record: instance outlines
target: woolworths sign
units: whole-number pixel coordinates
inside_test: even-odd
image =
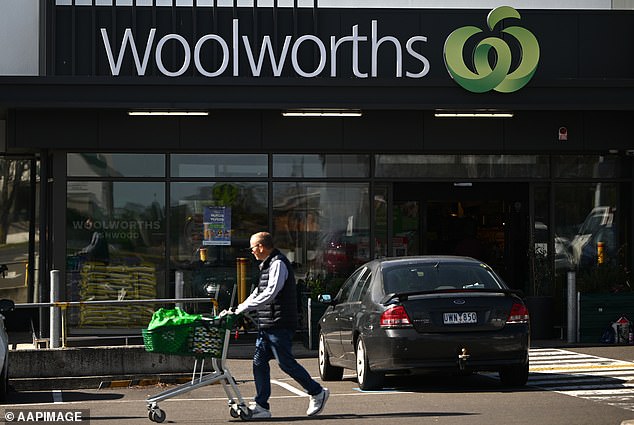
[[[142,39],[146,40],[144,44],[139,43],[132,30],[127,27],[118,46],[114,46],[106,28],[99,29],[112,76],[119,76],[125,57],[131,55],[137,76],[145,76],[150,62],[154,61],[156,68],[163,75],[176,78],[191,72],[193,66],[203,77],[259,77],[264,73],[280,77],[284,70],[291,70],[298,77],[309,78],[330,76],[337,77],[340,70],[338,63],[344,47],[351,55],[350,62],[353,76],[360,79],[384,77],[419,79],[428,75],[432,65],[426,55],[428,35],[415,35],[406,39],[383,33],[377,20],[370,21],[370,34],[361,33],[358,24],[351,26],[347,35],[322,38],[309,34],[296,37],[288,35],[283,38],[280,48],[274,49],[271,35],[265,35],[256,43],[241,32],[239,19],[233,19],[231,37],[225,38],[217,34],[205,34],[193,42],[178,34],[171,33],[158,38],[156,28],[152,28]],[[519,26],[511,26],[501,31],[516,38],[521,47],[519,65],[515,70],[511,70],[512,56],[511,49],[505,41],[493,34],[482,39],[475,48],[470,62],[464,59],[469,56],[464,50],[467,41],[484,31],[474,26],[466,26],[452,31],[444,44],[445,66],[450,75],[459,85],[472,92],[483,92],[491,90],[508,93],[518,90],[529,82],[537,67],[539,56],[539,45],[534,35],[528,30]],[[493,32],[504,19],[520,20],[520,15],[514,8],[504,6],[492,10],[487,17],[488,31]],[[165,46],[175,46],[182,51],[182,62],[168,69],[163,60]],[[394,62],[389,75],[379,75],[380,54],[390,49]],[[210,69],[203,57],[213,45],[219,53],[219,61],[214,69]],[[302,64],[300,49],[313,48],[316,60]],[[360,57],[369,58],[369,62],[361,63]],[[244,57],[249,66],[241,67]],[[404,69],[405,58],[408,67]]]

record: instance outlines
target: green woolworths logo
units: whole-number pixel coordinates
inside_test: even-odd
[[[540,54],[539,43],[533,34],[524,28],[516,26],[507,28],[501,31],[516,38],[520,44],[522,56],[518,67],[509,74],[511,63],[511,49],[505,41],[497,37],[487,37],[478,43],[473,53],[473,64],[476,72],[474,72],[464,63],[463,56],[464,45],[470,37],[481,32],[480,28],[472,26],[466,26],[457,29],[448,36],[444,48],[444,56],[447,69],[452,78],[464,88],[472,92],[481,93],[493,90],[505,93],[510,93],[518,90],[529,82],[536,70]],[[502,6],[492,10],[487,17],[488,28],[492,31],[497,24],[504,19],[509,18],[521,19],[520,15],[514,8],[507,6]],[[497,59],[492,68],[489,60],[489,53],[492,48],[495,52]]]

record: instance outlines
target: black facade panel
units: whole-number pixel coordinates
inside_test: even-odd
[[[634,78],[634,51],[631,44],[634,39],[634,14],[621,11],[616,14],[584,14],[579,17],[579,49],[578,54],[580,66],[580,76],[586,78]]]
[[[479,152],[502,151],[504,144],[504,119],[464,118],[436,118],[433,113],[426,113],[424,119],[424,151],[446,152]]]
[[[283,117],[280,111],[265,111],[262,115],[263,132],[262,137],[262,148],[266,150],[274,150],[279,149],[297,151],[324,152],[330,150],[341,150],[343,143],[343,118],[313,118]]]
[[[504,120],[504,152],[511,152],[521,151],[534,153],[541,152],[571,151],[578,152],[583,150],[585,138],[583,120],[583,114],[579,112],[555,111],[549,113],[530,111],[519,111],[512,119]],[[562,126],[566,128],[568,140],[559,140],[559,130]]]
[[[179,135],[179,117],[172,117],[160,116],[154,117],[128,116],[125,111],[104,111],[99,114],[99,149],[131,150],[178,149]]]
[[[533,79],[535,82],[544,79],[575,78],[579,76],[579,16],[552,10],[549,14],[530,11],[522,11],[522,26],[529,28],[537,36],[540,43],[540,61]],[[513,57],[519,57],[515,51]],[[505,37],[507,40],[512,37]]]
[[[406,53],[405,41],[414,36],[421,35],[419,15],[404,10],[374,11],[363,10],[355,13],[346,13],[341,15],[341,33],[337,38],[351,35],[353,26],[358,25],[360,35],[366,36],[368,40],[362,44],[370,46],[371,26],[373,20],[377,20],[377,38],[380,39],[386,36],[393,36],[400,40],[402,55],[402,62],[403,76],[406,71],[417,73],[422,69],[421,63]],[[391,79],[396,78],[396,48],[393,42],[385,41],[378,47],[378,58],[377,75],[382,78]],[[352,43],[346,42],[341,45],[338,50],[338,76],[346,78],[354,77],[352,62]],[[359,49],[359,72],[366,74],[371,78],[371,48]],[[413,47],[418,53],[427,53],[427,44],[422,42],[416,42]],[[323,34],[324,39],[331,34]],[[330,59],[327,65],[330,66]]]
[[[93,111],[71,110],[16,110],[15,115],[15,134],[17,147],[26,148],[73,149],[90,149],[97,146],[98,132],[98,124],[97,113]]]
[[[588,150],[595,150],[600,152],[604,152],[610,150],[634,150],[634,137],[632,134],[632,122],[634,118],[634,113],[627,111],[596,111],[584,113],[584,120],[586,137],[585,140],[585,148]]]
[[[344,120],[344,150],[349,151],[378,151],[382,152],[399,151],[420,151],[423,146],[423,113],[419,111],[365,111],[362,118],[352,118]]]
[[[241,111],[237,113],[224,110],[213,110],[208,117],[188,117],[180,119],[180,148],[195,151],[205,151],[209,150],[220,151],[225,150],[233,152],[238,149],[247,151],[252,150],[258,150],[262,148],[261,141],[261,113],[257,111]]]

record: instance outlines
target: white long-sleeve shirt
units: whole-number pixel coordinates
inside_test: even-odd
[[[252,292],[247,299],[238,305],[235,310],[236,314],[249,311],[256,310],[272,302],[280,291],[281,291],[288,276],[288,271],[286,265],[280,260],[273,260],[270,264],[268,282],[266,288],[260,293],[257,289]]]

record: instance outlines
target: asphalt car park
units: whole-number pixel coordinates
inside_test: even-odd
[[[271,400],[273,417],[265,423],[317,421],[322,424],[339,424],[343,421],[356,424],[383,424],[387,421],[405,425],[426,423],[451,425],[530,424],[538,423],[548,425],[571,423],[584,425],[617,424],[634,417],[631,404],[618,407],[587,398],[573,397],[529,384],[523,388],[509,389],[501,384],[496,374],[476,374],[451,378],[443,374],[410,377],[388,376],[381,390],[366,391],[360,390],[354,374],[346,374],[341,381],[327,383],[332,393],[323,412],[314,418],[307,418],[304,413],[309,399],[299,391],[298,386],[274,365],[272,369],[273,393]],[[9,404],[3,406],[5,411],[57,409],[86,411],[90,415],[91,423],[108,424],[151,424],[147,416],[146,398],[166,388],[162,385],[84,390],[27,392],[10,394]],[[165,423],[200,424],[242,423],[230,416],[225,395],[220,385],[211,385],[161,403],[167,415]],[[243,395],[250,401],[255,391],[252,380],[250,360],[229,360],[228,365]],[[318,366],[316,357],[299,360],[313,376],[318,376]],[[603,370],[606,366],[605,359],[596,357],[596,370]],[[560,350],[557,355],[586,356],[586,353],[575,353]],[[622,353],[628,360],[632,358],[630,346]],[[569,381],[572,377],[562,373],[561,379]]]

